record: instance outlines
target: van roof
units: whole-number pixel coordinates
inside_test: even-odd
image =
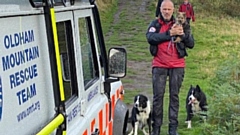
[[[28,14],[38,14],[43,12],[43,7],[37,8],[32,7],[29,1],[30,0],[1,0],[0,3],[0,17],[7,16],[15,15]],[[73,8],[89,8],[93,6],[92,4],[91,6],[89,0],[74,0],[74,5],[72,5],[70,4],[70,0],[64,0],[67,2],[64,4],[63,5],[62,0],[53,0],[53,3],[54,1],[56,5],[54,5],[56,11],[61,10],[69,10]],[[31,0],[35,2],[41,3],[42,0]]]

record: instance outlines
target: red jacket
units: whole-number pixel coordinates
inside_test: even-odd
[[[179,8],[179,12],[186,12],[186,16],[187,18],[191,18],[194,23],[195,19],[194,12],[192,5],[189,3],[186,4],[182,3]]]
[[[157,56],[154,57],[152,63],[152,67],[157,67],[170,68],[185,67],[185,59],[183,58],[179,58],[178,51],[177,53],[176,45],[170,41],[169,40],[164,42],[163,42],[158,45],[158,51]],[[159,33],[163,33],[169,31],[169,30],[173,24],[173,21],[166,23],[160,19],[158,20],[161,26]]]

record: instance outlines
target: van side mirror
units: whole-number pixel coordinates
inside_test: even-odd
[[[110,77],[116,77],[121,78],[125,77],[126,73],[127,58],[126,51],[124,48],[116,47],[114,47],[109,49],[108,58],[108,73]]]

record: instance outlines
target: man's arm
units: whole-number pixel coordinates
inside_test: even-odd
[[[190,11],[191,17],[193,22],[195,22],[195,18],[193,6],[191,6],[191,13]]]
[[[183,12],[182,7],[182,3],[179,7],[179,11],[178,9],[179,12]]]
[[[189,35],[185,35],[185,37],[182,42],[183,42],[186,47],[190,49],[192,49],[194,46],[194,38],[192,34],[187,34]]]
[[[171,40],[170,32],[168,31],[161,33],[160,33],[156,30],[158,29],[154,23],[154,21],[152,21],[149,26],[146,33],[146,37],[149,44],[153,45],[157,45],[165,41],[167,41]]]

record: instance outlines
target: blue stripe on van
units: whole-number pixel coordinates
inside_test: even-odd
[[[0,122],[1,120],[2,116],[2,112],[3,98],[2,87],[2,83],[1,78],[0,76]]]

